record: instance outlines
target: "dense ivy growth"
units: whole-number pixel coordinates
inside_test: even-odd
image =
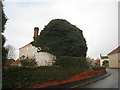
[[[74,25],[70,24],[68,21],[61,19],[55,19],[51,21],[44,27],[45,28],[41,31],[40,35],[36,38],[36,40],[32,42],[33,45],[37,47],[41,47],[42,51],[48,52],[54,54],[52,55],[61,56],[70,56],[81,57],[79,56],[85,57],[86,55],[87,48],[86,41],[83,35],[82,30],[81,30]]]
[[[2,35],[1,33],[3,33],[5,29],[5,25],[7,20],[6,16],[3,9],[3,4],[2,4],[2,1],[0,1],[0,7],[2,9],[0,13],[0,16],[2,16],[2,17],[0,17],[0,22],[3,22],[1,23],[2,25],[0,26],[0,38],[2,38],[2,44],[1,45],[2,45],[2,50],[1,50],[2,51],[2,65],[4,65],[5,61],[7,57],[7,53],[9,52],[5,49],[4,45],[6,40],[5,38],[4,35]],[[1,43],[1,42],[0,43]]]

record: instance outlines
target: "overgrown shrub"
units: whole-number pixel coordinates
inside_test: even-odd
[[[51,53],[52,54],[56,56],[64,56],[62,55],[66,56],[81,57],[86,57],[87,46],[86,41],[83,35],[83,31],[79,29],[79,28],[74,25],[73,25],[66,20],[62,19],[54,19],[50,21],[43,29],[38,37],[32,42],[31,43],[32,45],[37,47],[41,47],[42,51]]]

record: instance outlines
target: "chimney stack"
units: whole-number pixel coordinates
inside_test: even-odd
[[[33,37],[35,41],[36,36],[37,38],[38,36],[39,28],[37,27],[35,27],[34,30],[34,37]]]

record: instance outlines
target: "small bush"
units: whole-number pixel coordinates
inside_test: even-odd
[[[24,66],[36,66],[37,64],[36,60],[34,59],[36,58],[30,58],[23,56],[20,60],[20,61],[23,67]]]
[[[24,59],[20,61],[23,67],[24,66],[36,66],[37,64],[34,59]]]
[[[99,70],[106,69],[106,67],[94,67],[91,69],[95,70]]]

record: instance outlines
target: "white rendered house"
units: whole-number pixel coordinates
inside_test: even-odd
[[[42,52],[38,52],[39,49],[39,51],[42,49],[40,47],[38,48],[34,46],[31,45],[33,44],[28,44],[20,48],[19,49],[19,57],[25,56],[26,57],[31,58],[35,58],[36,61],[38,66],[47,66],[52,65],[54,61],[56,58],[57,57],[47,52]],[[34,38],[35,38],[38,36],[38,32],[39,30],[36,26],[34,29]]]

